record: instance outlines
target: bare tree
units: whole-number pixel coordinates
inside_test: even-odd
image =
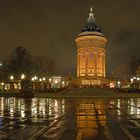
[[[46,56],[35,56],[37,57],[33,57],[32,60],[32,64],[33,74],[37,74],[41,76],[51,75],[55,72],[56,68],[55,61],[53,59],[45,57]]]
[[[46,56],[31,56],[29,51],[24,47],[19,46],[19,47],[16,48],[11,55],[11,57],[4,62],[6,62],[5,65],[8,69],[10,74],[13,74],[17,80],[23,72],[26,76],[26,77],[30,78],[35,75],[44,76],[48,76],[53,75],[56,69],[55,61],[53,59],[45,57]]]
[[[137,76],[140,77],[140,64],[137,68],[136,73]]]
[[[125,64],[121,64],[119,67],[118,66],[114,72],[114,77],[120,79],[125,80],[129,79],[131,74],[130,73],[130,69],[129,65]]]
[[[21,46],[20,46],[16,48],[11,55],[11,57],[10,57],[8,61],[7,59],[7,68],[8,68],[10,73],[15,75],[15,77],[19,77],[22,73],[29,75],[30,75],[31,69],[31,57],[29,51],[25,48]]]

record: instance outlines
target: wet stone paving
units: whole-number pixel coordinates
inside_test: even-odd
[[[0,97],[0,140],[109,140],[107,139],[114,140],[130,140],[128,139],[140,140],[140,98],[115,99],[94,99],[90,98],[80,99],[72,99],[74,98],[66,99],[42,98],[23,99],[21,98],[10,98]]]

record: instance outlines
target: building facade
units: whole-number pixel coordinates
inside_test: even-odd
[[[106,52],[105,48],[107,41],[107,39],[100,29],[96,26],[96,24],[92,8],[91,6],[89,16],[87,20],[87,24],[85,27],[77,37],[76,39],[77,49],[77,77],[82,80],[81,81],[83,85],[100,85],[105,77],[106,74],[105,69],[105,52]]]

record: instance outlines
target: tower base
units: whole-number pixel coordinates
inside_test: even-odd
[[[96,87],[96,86],[101,87],[110,87],[110,83],[116,84],[115,83],[115,81],[110,79],[106,79],[105,77],[78,77],[75,79],[75,83],[79,86],[82,87],[80,86],[85,87],[83,86],[87,87],[91,86]]]

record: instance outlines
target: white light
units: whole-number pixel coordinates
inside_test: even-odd
[[[21,109],[21,117],[24,118],[25,116],[25,111],[24,110],[22,111]]]
[[[23,73],[21,76],[21,79],[25,79],[25,75]]]
[[[4,84],[2,81],[1,85],[3,86]]]
[[[0,63],[0,66],[2,66],[2,63]]]
[[[30,80],[34,81],[36,79],[34,77]]]
[[[135,75],[133,78],[134,79],[136,79]]]
[[[137,80],[139,81],[140,79],[138,76]]]
[[[120,83],[122,82],[118,81],[118,85],[122,84]]]
[[[37,80],[39,78],[36,76],[34,76],[34,80]]]
[[[56,85],[58,82],[56,79],[55,81]]]
[[[12,76],[11,74],[10,79],[13,80],[14,78],[13,74]]]
[[[65,84],[65,81],[62,81],[62,84]]]
[[[50,83],[52,80],[50,77],[49,79]]]
[[[132,77],[130,80],[132,84],[134,79]]]
[[[41,77],[39,80],[40,81],[42,81]]]
[[[47,80],[45,79],[47,78],[43,77],[43,81]]]
[[[58,106],[58,103],[56,99],[55,102],[55,107]]]

